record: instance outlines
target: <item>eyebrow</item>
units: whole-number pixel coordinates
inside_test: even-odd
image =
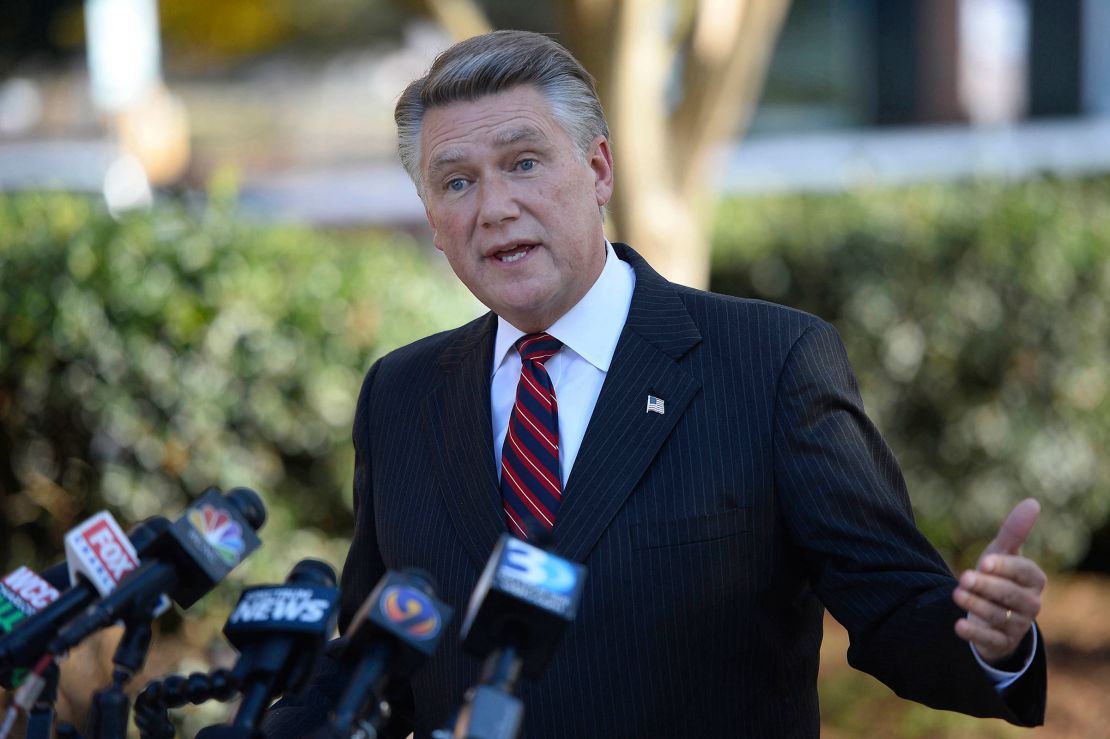
[[[502,147],[511,146],[523,142],[531,142],[544,143],[548,139],[540,131],[531,126],[522,126],[500,132],[494,136],[493,143],[496,147]],[[457,148],[446,150],[437,155],[429,165],[429,179],[437,179],[444,170],[457,163],[466,159],[466,154],[464,150]]]
[[[546,141],[546,137],[539,131],[533,127],[525,125],[496,134],[494,138],[494,143],[499,146],[506,146],[526,141],[534,141],[541,142]]]
[[[428,177],[432,180],[438,179],[443,170],[447,169],[452,165],[465,159],[465,153],[459,149],[450,149],[440,153],[429,165],[429,172]]]

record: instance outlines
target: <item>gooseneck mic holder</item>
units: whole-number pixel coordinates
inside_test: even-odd
[[[174,730],[166,709],[180,707],[188,703],[199,704],[211,699],[226,701],[239,694],[241,702],[230,725],[206,727],[197,734],[197,739],[261,739],[260,723],[272,700],[280,694],[299,691],[313,670],[326,638],[334,631],[338,608],[338,591],[334,569],[324,562],[308,559],[297,562],[283,585],[255,587],[245,590],[224,628],[224,634],[241,655],[232,669],[218,669],[208,674],[194,673],[188,677],[172,676],[148,684],[136,699],[135,722],[143,739],[173,739]]]
[[[179,708],[188,704],[198,705],[211,700],[226,702],[239,693],[239,681],[230,669],[220,668],[208,673],[193,673],[188,676],[174,675],[149,683],[136,698],[134,712],[136,726],[139,730],[141,739],[175,739],[175,729],[167,713],[168,708]]]
[[[124,691],[125,686],[144,663],[151,643],[154,612],[158,604],[158,598],[153,598],[152,602],[136,607],[134,614],[124,619],[124,632],[113,656],[112,684],[108,687],[98,691],[94,695],[89,717],[88,739],[125,739],[130,710],[129,698]]]

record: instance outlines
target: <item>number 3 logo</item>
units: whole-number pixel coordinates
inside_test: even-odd
[[[514,575],[526,583],[556,592],[568,592],[573,589],[576,579],[573,569],[563,561],[527,544],[517,540],[509,540],[506,549],[506,564],[515,571]]]

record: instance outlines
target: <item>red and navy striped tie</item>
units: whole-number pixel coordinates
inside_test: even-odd
[[[522,361],[515,402],[510,418],[502,455],[501,490],[506,521],[510,531],[520,538],[528,539],[530,533],[542,530],[551,531],[562,493],[559,459],[558,413],[555,392],[544,362],[562,349],[562,342],[545,333],[524,335],[515,344]]]

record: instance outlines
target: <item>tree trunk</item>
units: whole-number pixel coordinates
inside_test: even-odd
[[[442,26],[456,42],[485,33],[493,29],[484,12],[475,0],[421,0],[420,4],[424,7],[426,13]]]

